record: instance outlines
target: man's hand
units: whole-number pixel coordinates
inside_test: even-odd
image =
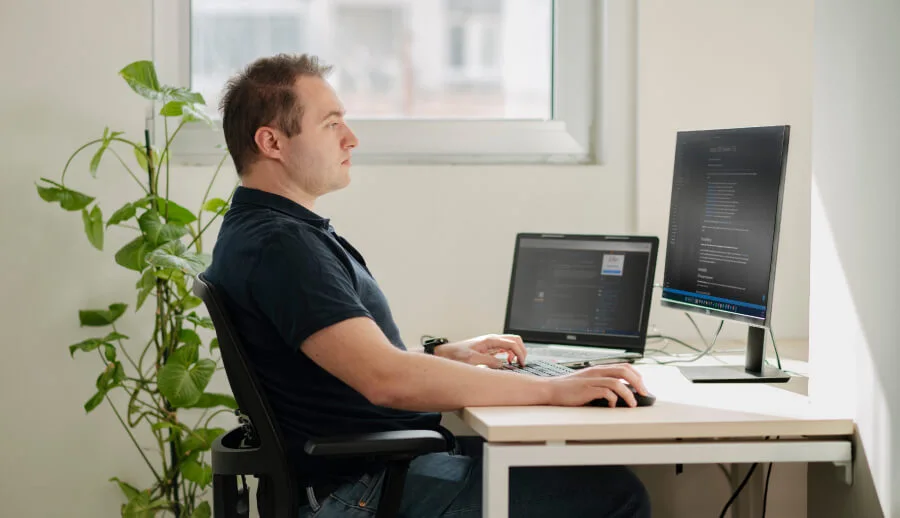
[[[527,352],[520,337],[516,335],[496,335],[492,334],[473,338],[459,342],[444,344],[435,348],[435,355],[473,365],[483,365],[493,368],[498,368],[504,363],[493,355],[501,353],[506,353],[509,364],[518,361],[519,365],[524,365]]]
[[[586,404],[594,399],[605,398],[609,403],[609,407],[614,407],[618,398],[624,398],[630,407],[634,407],[637,403],[634,396],[624,382],[626,382],[635,388],[640,395],[647,395],[647,390],[638,371],[628,364],[618,364],[596,366],[583,369],[567,375],[553,378],[547,378],[553,385],[551,393],[551,405],[560,406],[580,406]]]

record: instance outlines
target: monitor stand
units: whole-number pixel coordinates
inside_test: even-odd
[[[790,377],[787,373],[774,367],[768,366],[764,363],[765,335],[766,329],[750,326],[748,332],[748,340],[745,359],[745,366],[727,366],[723,365],[705,366],[684,366],[678,367],[683,375],[694,383],[781,383],[789,381]]]

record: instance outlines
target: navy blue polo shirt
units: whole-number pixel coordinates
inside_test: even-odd
[[[317,365],[300,350],[300,345],[315,332],[352,317],[371,317],[397,349],[406,350],[386,299],[358,251],[336,233],[328,221],[285,197],[239,186],[224,218],[206,275],[211,283],[219,289],[271,405],[286,440],[288,451],[303,484],[355,477],[379,467],[357,461],[325,461],[304,455],[303,446],[309,438],[344,434],[414,429],[438,429],[441,414],[404,411],[374,405],[358,392]]]

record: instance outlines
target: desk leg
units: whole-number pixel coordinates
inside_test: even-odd
[[[510,467],[499,448],[485,442],[483,456],[483,476],[482,503],[483,509],[482,514],[483,518],[509,518],[509,475]]]

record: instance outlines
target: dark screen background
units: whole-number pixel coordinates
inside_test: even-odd
[[[678,133],[664,280],[664,297],[694,303],[672,289],[703,296],[706,303],[713,302],[713,307],[764,318],[769,296],[769,280],[776,223],[776,214],[783,172],[785,128],[779,127]],[[738,303],[732,307],[728,302]]]

